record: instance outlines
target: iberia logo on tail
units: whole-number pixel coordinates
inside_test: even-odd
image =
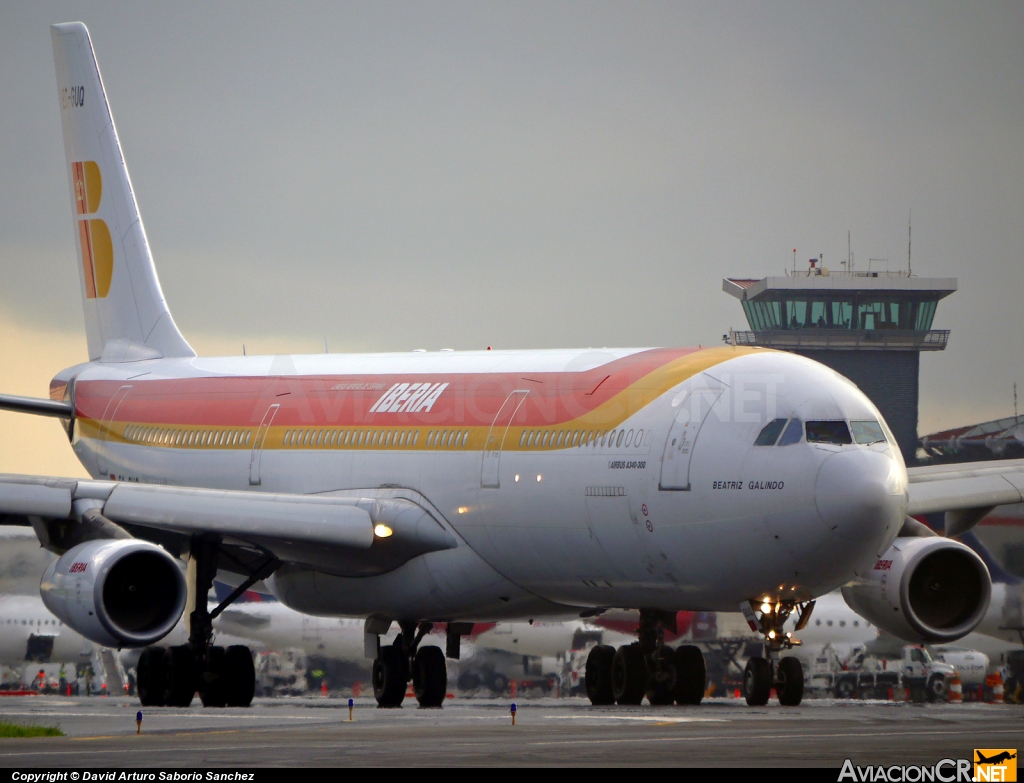
[[[113,246],[109,230],[105,222],[99,219],[78,219],[78,227],[87,299],[104,298],[109,292],[113,268]],[[82,216],[94,214],[98,211],[102,193],[102,179],[98,165],[93,161],[72,162],[72,171],[77,215]]]

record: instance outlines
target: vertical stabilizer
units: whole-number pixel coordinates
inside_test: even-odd
[[[196,355],[178,330],[167,307],[153,263],[87,28],[80,22],[53,25],[51,29],[66,159],[68,170],[90,359],[117,362],[150,358],[192,356]]]

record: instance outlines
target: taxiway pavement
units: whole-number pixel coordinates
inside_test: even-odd
[[[111,768],[173,767],[187,770],[211,767],[413,765],[525,766],[530,765],[814,766],[839,768],[847,757],[857,765],[932,764],[944,758],[971,758],[974,748],[1018,748],[1024,746],[1024,707],[1014,705],[889,703],[822,700],[806,701],[799,708],[784,708],[775,703],[752,709],[739,699],[709,699],[699,707],[593,707],[584,699],[519,699],[516,726],[511,725],[508,700],[452,699],[442,709],[422,710],[410,698],[403,709],[379,710],[370,698],[357,699],[354,722],[348,722],[347,700],[323,698],[259,699],[248,709],[203,709],[197,701],[190,709],[143,708],[143,736],[136,736],[137,699],[36,697],[0,698],[0,720],[61,727],[67,737],[0,740],[0,765],[10,768],[44,767]]]

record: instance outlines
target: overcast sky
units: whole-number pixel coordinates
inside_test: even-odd
[[[710,344],[745,324],[739,302],[720,291],[722,276],[762,276],[821,253],[834,269],[846,258],[849,229],[857,265],[885,257],[894,270],[906,264],[908,214],[912,209],[914,272],[959,278],[960,291],[940,305],[934,327],[953,329],[949,349],[922,359],[922,432],[1012,413],[1012,383],[1019,379],[1024,315],[1024,3],[1011,3],[340,3],[6,3],[0,9],[0,388],[44,395],[46,379],[86,351],[48,24],[79,19],[89,26],[164,291],[181,330],[201,353],[293,350],[365,350]]]

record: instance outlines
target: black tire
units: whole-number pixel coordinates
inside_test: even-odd
[[[647,669],[643,654],[638,643],[621,646],[616,652],[612,664],[612,689],[616,702],[620,705],[640,705],[645,695],[647,680]]]
[[[164,672],[164,702],[167,706],[187,708],[191,703],[195,694],[197,681],[195,660],[190,648],[183,645],[171,647],[167,650],[163,660]]]
[[[447,687],[447,668],[444,654],[438,646],[426,646],[418,650],[413,661],[413,669],[412,676],[414,693],[420,706],[426,708],[437,708],[443,705]]]
[[[675,650],[673,661],[676,673],[675,702],[680,705],[699,705],[707,689],[707,673],[706,664],[702,651],[694,645],[683,645]]]
[[[199,673],[198,678],[197,689],[203,706],[209,708],[221,708],[227,705],[223,676],[225,651],[223,647],[216,646],[208,648],[207,657],[207,667]]]
[[[474,691],[479,688],[481,684],[481,680],[478,674],[473,671],[464,671],[458,676],[457,686],[460,691]]]
[[[612,689],[612,664],[615,654],[615,649],[609,645],[597,645],[591,649],[586,662],[584,682],[586,694],[593,706],[602,706],[614,704],[615,700]]]
[[[927,689],[929,702],[943,702],[947,700],[948,694],[948,680],[941,674],[933,674],[928,681]]]
[[[136,688],[142,706],[165,706],[164,695],[164,686],[165,678],[163,662],[166,651],[163,647],[148,647],[141,653],[136,670]]]
[[[834,694],[837,699],[855,699],[857,692],[857,684],[855,680],[849,676],[839,678],[834,687]]]
[[[379,708],[393,708],[400,707],[404,698],[408,681],[408,661],[400,645],[382,646],[372,668],[372,681],[374,693]]]
[[[229,646],[225,651],[222,667],[222,680],[226,706],[233,707],[249,707],[255,694],[255,669],[251,652],[248,647],[240,645]]]
[[[499,672],[493,672],[489,679],[489,688],[497,695],[503,695],[507,693],[509,688],[509,679],[503,674]]]
[[[666,645],[660,645],[656,652],[656,659],[655,670],[648,673],[646,691],[646,696],[650,705],[655,706],[663,706],[673,704],[675,700],[675,694],[677,683],[677,674],[674,662],[674,650]]]
[[[772,676],[770,664],[764,657],[753,657],[748,660],[744,671],[743,690],[746,701],[751,706],[764,706],[768,702],[772,685]]]
[[[782,658],[779,664],[778,675],[778,682],[776,689],[779,701],[782,706],[798,706],[802,700],[804,689],[804,677],[803,668],[799,659],[792,656]]]

